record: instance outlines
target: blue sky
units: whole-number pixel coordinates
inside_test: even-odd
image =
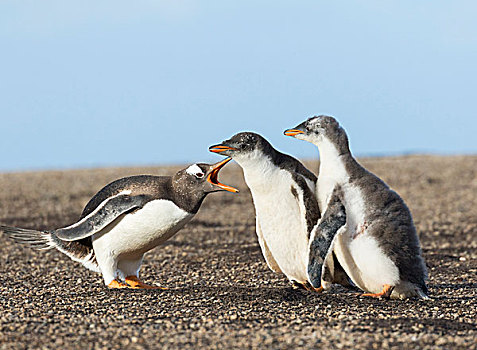
[[[5,0],[0,3],[0,114],[2,129],[0,141],[0,171],[77,168],[99,166],[175,164],[219,159],[207,151],[208,146],[227,138],[239,131],[250,130],[261,133],[279,149],[300,158],[317,157],[315,146],[282,136],[282,131],[315,114],[335,115],[348,132],[353,152],[359,155],[399,154],[412,152],[446,154],[477,153],[477,27],[475,23],[476,1],[302,1],[197,1],[193,0],[147,1],[35,1]]]

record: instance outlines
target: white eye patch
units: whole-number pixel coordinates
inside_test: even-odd
[[[189,166],[186,170],[187,173],[191,175],[195,176],[198,178],[203,178],[205,175],[201,168],[196,164],[192,164],[194,165]]]

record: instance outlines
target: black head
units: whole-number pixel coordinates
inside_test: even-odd
[[[183,195],[187,195],[187,193],[196,193],[199,195],[204,195],[208,193],[219,191],[227,191],[236,193],[239,192],[237,189],[222,183],[218,182],[218,175],[220,171],[232,158],[226,158],[220,162],[213,164],[198,163],[190,165],[186,168],[181,170],[174,175],[172,179],[174,188],[178,191],[184,192]]]
[[[219,144],[215,145],[209,147],[209,151],[220,154],[235,158],[251,157],[251,156],[260,154],[261,153],[266,153],[273,148],[268,141],[264,138],[258,134],[251,132],[242,132],[235,135],[229,139]]]
[[[325,140],[332,142],[337,148],[343,150],[348,148],[348,141],[346,133],[334,117],[321,115],[312,117],[293,128],[284,131],[284,135],[294,137],[298,139],[303,140],[319,145]]]

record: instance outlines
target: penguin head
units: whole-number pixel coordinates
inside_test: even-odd
[[[190,192],[194,192],[204,195],[208,193],[220,191],[227,191],[235,193],[239,192],[238,189],[222,183],[218,181],[218,175],[220,171],[232,158],[227,158],[217,163],[213,164],[198,163],[193,164],[178,172],[173,176],[173,181],[177,187],[181,188],[185,191]]]
[[[241,132],[237,134],[219,144],[214,145],[209,147],[209,151],[231,157],[238,161],[260,157],[263,153],[267,153],[267,150],[271,148],[271,146],[268,141],[258,134],[251,132]]]
[[[294,137],[298,139],[307,141],[317,145],[321,144],[325,140],[331,141],[337,148],[348,147],[348,140],[345,132],[336,119],[330,116],[321,115],[319,116],[315,116],[310,118],[293,128],[284,131],[284,135]]]

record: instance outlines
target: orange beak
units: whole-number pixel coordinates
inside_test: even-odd
[[[222,189],[230,192],[237,193],[239,192],[239,190],[235,188],[225,184],[219,182],[218,179],[218,175],[220,171],[232,158],[229,157],[213,165],[212,166],[212,170],[208,176],[207,177],[207,181],[212,184]]]
[[[221,145],[217,145],[209,147],[209,151],[216,153],[220,153],[227,150],[237,150],[237,149],[232,147]]]
[[[304,134],[304,132],[300,130],[296,129],[289,129],[284,131],[284,135],[289,136],[295,136],[299,134]]]

